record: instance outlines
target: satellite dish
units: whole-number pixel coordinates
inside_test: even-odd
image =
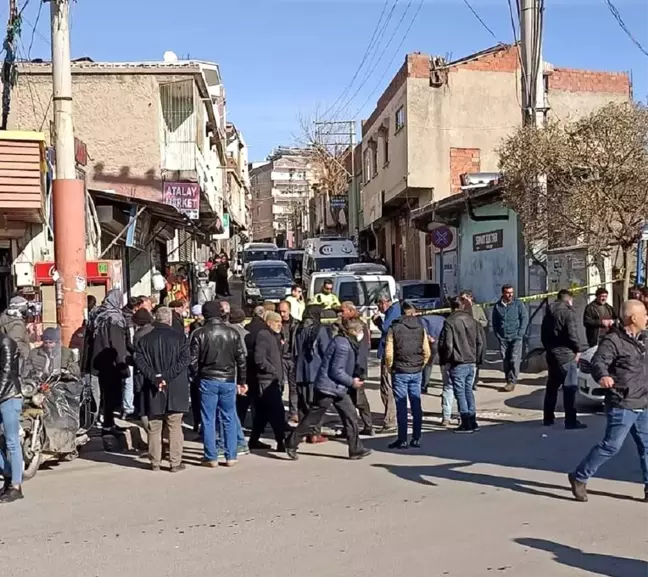
[[[168,63],[171,62],[177,62],[178,60],[178,56],[172,51],[166,51],[163,56],[163,61]]]

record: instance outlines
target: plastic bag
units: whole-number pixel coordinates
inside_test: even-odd
[[[53,382],[45,394],[44,411],[44,422],[47,439],[46,445],[48,452],[59,453],[68,453],[76,450],[76,438],[80,423],[80,411],[81,401],[84,385],[81,379],[70,377]]]

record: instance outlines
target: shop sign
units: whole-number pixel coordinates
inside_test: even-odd
[[[200,185],[196,183],[186,182],[163,182],[163,200],[164,204],[172,206],[180,213],[185,215],[192,220],[196,220],[199,218],[200,198]]]
[[[491,250],[503,247],[503,229],[499,229],[494,231],[476,234],[473,235],[473,251],[475,252]]]

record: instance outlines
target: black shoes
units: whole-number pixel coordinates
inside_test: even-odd
[[[24,498],[21,488],[17,488],[13,486],[8,486],[5,490],[4,488],[1,495],[0,493],[0,504],[11,503],[15,501],[20,500]]]
[[[405,450],[409,448],[407,441],[396,440],[388,445],[389,450],[390,449]]]
[[[366,428],[362,430],[361,430],[359,434],[363,436],[367,436],[371,437],[375,436],[375,432],[373,428],[374,427],[370,428]]]
[[[421,446],[420,440],[418,439],[411,439],[410,444],[409,442],[409,447],[415,449],[419,449]]]
[[[269,444],[256,440],[258,441],[250,441],[248,444],[248,448],[252,451],[259,450],[268,451],[272,448]]]
[[[588,497],[586,483],[577,480],[571,472],[568,477],[571,488],[572,493],[576,501],[583,502],[588,502]]]
[[[186,470],[186,466],[184,463],[180,463],[179,465],[174,467],[170,467],[170,472],[173,473],[178,473]]]
[[[360,452],[356,454],[349,455],[349,459],[354,460],[360,460],[372,454],[374,452],[370,449],[366,449],[366,448]]]
[[[480,430],[479,426],[476,420],[476,416],[461,416],[461,423],[458,428],[454,429],[454,433],[466,434],[470,434],[476,432]]]
[[[297,450],[294,448],[285,447],[285,451],[286,453],[289,458],[294,461],[297,461],[299,457],[298,458]]]

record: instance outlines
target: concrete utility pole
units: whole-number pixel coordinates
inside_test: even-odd
[[[51,10],[53,101],[54,119],[54,141],[56,156],[56,171],[52,189],[53,201],[55,264],[57,274],[56,287],[57,320],[61,328],[62,342],[67,346],[75,331],[82,326],[86,304],[86,256],[85,205],[85,182],[76,178],[75,147],[72,114],[72,85],[69,28],[69,0],[50,0]]]
[[[538,126],[544,125],[546,108],[545,100],[542,49],[544,0],[518,0],[519,4],[520,24],[520,41],[522,68],[522,112],[524,124],[534,124]]]

